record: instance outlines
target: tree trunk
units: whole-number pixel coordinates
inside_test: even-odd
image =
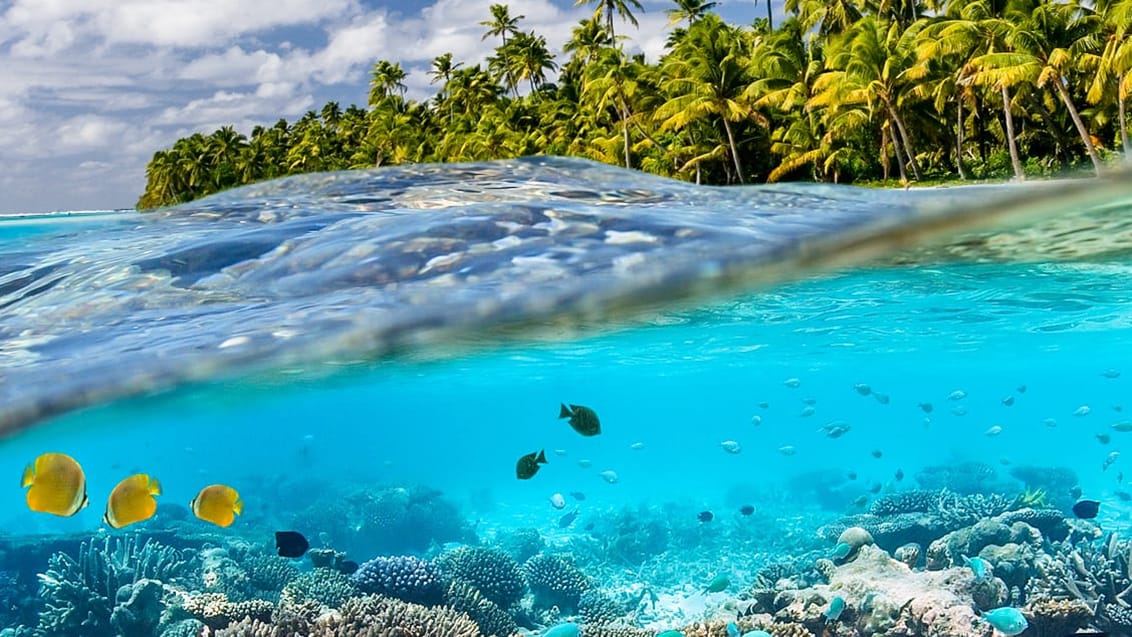
[[[724,116],[723,123],[728,139],[734,165],[737,172],[737,176],[739,183],[746,183],[745,182],[736,144],[734,138],[733,133],[728,120]]]
[[[965,170],[963,163],[963,157],[962,153],[964,138],[963,113],[962,102],[962,95],[957,99],[958,109],[956,136],[956,164],[959,177],[963,180],[968,180],[969,178]]]
[[[918,181],[922,180],[922,175],[914,155],[906,129],[901,119],[893,106],[886,102],[890,115],[895,123],[899,134],[899,139],[897,143],[902,142],[904,146],[908,159],[908,161],[913,171],[914,178]]]
[[[628,114],[624,108],[621,112],[623,127],[623,138],[625,167],[631,169],[630,143],[629,128],[629,119]]]
[[[899,170],[901,183],[903,185],[908,183],[905,162],[900,143],[895,132],[891,130],[893,127],[890,121],[888,127],[893,146],[897,159],[897,165]]]
[[[1060,97],[1068,110],[1085,146],[1097,174],[1100,175],[1103,170],[1103,166],[1095,147],[1092,142],[1089,134],[1077,110],[1073,104],[1072,100],[1059,77],[1055,77],[1053,83]]]
[[[1118,90],[1118,105],[1119,123],[1122,146],[1126,162],[1132,162],[1132,149],[1127,131],[1125,101],[1123,93],[1121,89],[1124,82],[1125,74],[1121,73],[1119,77]]]
[[[772,13],[771,0],[766,0],[767,15],[768,21],[768,26],[769,30],[773,31],[774,27],[773,26],[773,20]]]
[[[1006,135],[1013,168],[1016,178],[1020,181],[1025,179],[1024,173],[1018,152],[1014,132],[1014,128],[1012,116],[1010,109],[1010,98],[1008,89],[1004,83],[1001,88],[1006,126]]]
[[[888,139],[888,126],[881,126],[880,158],[882,169],[882,177],[884,182],[887,182],[890,178],[890,166],[889,157],[887,153]]]
[[[701,183],[701,169],[700,162],[697,161],[695,165],[695,183],[700,186]]]

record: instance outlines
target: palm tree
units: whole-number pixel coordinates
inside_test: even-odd
[[[515,36],[509,44],[511,51],[507,57],[512,60],[512,75],[516,82],[526,80],[530,83],[532,94],[545,82],[547,71],[553,71],[557,69],[553,54],[549,50],[545,37],[531,33],[521,32]]]
[[[831,34],[842,33],[862,17],[862,13],[855,0],[785,0],[785,11],[795,15],[802,25],[804,33],[815,33],[824,40]]]
[[[581,6],[585,4],[592,4],[596,5],[594,16],[604,14],[606,21],[606,29],[611,39],[616,40],[614,25],[614,13],[635,26],[639,26],[638,22],[630,9],[630,6],[640,11],[644,10],[639,0],[576,0],[575,6]]]
[[[491,37],[500,36],[502,45],[497,49],[502,57],[501,67],[510,69],[510,63],[506,58],[505,50],[507,49],[509,35],[515,35],[519,33],[518,22],[526,17],[523,14],[512,18],[509,13],[509,7],[504,4],[494,4],[489,7],[493,19],[479,22],[481,26],[487,27],[487,31],[481,36],[481,41]],[[511,91],[515,92],[515,81],[511,76],[506,75],[507,85]]]
[[[674,26],[682,21],[687,20],[690,24],[701,18],[712,9],[717,6],[718,3],[704,0],[673,0],[677,7],[676,9],[671,9],[667,11],[669,18],[668,27]]]
[[[976,70],[971,79],[975,84],[1007,87],[1028,84],[1041,88],[1050,88],[1063,104],[1070,116],[1096,172],[1101,173],[1103,167],[1089,132],[1074,103],[1068,88],[1083,66],[1097,65],[1095,50],[1099,49],[1098,20],[1094,12],[1074,2],[1039,4],[1029,16],[1015,12],[1012,16],[1006,41],[1010,51],[988,53],[972,59],[971,63]]]
[[[371,73],[370,90],[368,104],[374,106],[388,99],[396,91],[403,96],[406,88],[403,81],[407,75],[399,63],[391,63],[386,60],[381,60],[374,65]]]
[[[667,79],[663,88],[670,97],[655,113],[662,130],[682,129],[691,123],[706,117],[718,117],[723,126],[738,181],[744,183],[744,172],[732,123],[750,119],[754,114],[745,92],[750,80],[747,74],[748,60],[741,47],[741,41],[734,29],[714,15],[708,15],[690,26],[686,35],[664,62]]]
[[[1126,112],[1126,102],[1132,95],[1132,27],[1132,0],[1101,0],[1096,6],[1103,25],[1105,39],[1103,50],[1098,59],[1087,97],[1090,103],[1097,104],[1109,96],[1115,95],[1120,141],[1126,160],[1132,160],[1132,147],[1129,140]]]

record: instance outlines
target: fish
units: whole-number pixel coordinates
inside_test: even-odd
[[[28,488],[25,497],[27,505],[31,511],[47,513],[62,517],[71,517],[90,503],[87,495],[85,474],[77,461],[69,455],[55,452],[49,452],[40,455],[24,469],[21,481],[21,488]]]
[[[1099,512],[1100,502],[1095,500],[1082,499],[1076,502],[1072,507],[1072,511],[1075,516],[1080,519],[1092,519],[1096,518]]]
[[[644,450],[646,447],[645,443],[637,441],[639,442],[630,443],[629,448],[632,450]]]
[[[1102,372],[1102,376],[1109,379],[1115,379],[1119,377],[1121,373],[1118,369],[1110,368]]]
[[[987,579],[989,572],[989,567],[986,561],[977,556],[968,558],[966,555],[961,555],[962,560],[965,565],[970,568],[977,582]]]
[[[711,593],[721,592],[729,588],[731,582],[727,574],[719,574],[714,577],[709,582],[704,588],[704,592]]]
[[[778,448],[778,452],[786,456],[792,456],[796,454],[796,448],[791,445],[785,445]]]
[[[730,454],[739,454],[742,450],[741,445],[737,441],[731,440],[725,440],[720,443],[721,448],[726,452]]]
[[[1043,425],[1049,428],[1055,428],[1057,425],[1057,421],[1052,418],[1047,418],[1042,421]]]
[[[560,493],[554,493],[548,498],[553,508],[560,510],[566,507],[566,502],[564,496]]]
[[[829,606],[822,614],[825,618],[827,622],[837,621],[845,609],[846,604],[844,599],[839,596],[835,596],[830,602]]]
[[[987,621],[992,627],[1008,637],[1018,635],[1025,631],[1029,625],[1025,617],[1019,609],[1011,607],[1001,607],[989,611],[983,614],[983,619]]]
[[[967,396],[966,392],[962,390],[955,390],[947,396],[948,400],[955,401],[961,400]]]
[[[571,404],[568,406],[562,403],[560,407],[559,419],[568,418],[568,423],[575,431],[584,436],[595,436],[601,434],[601,427],[599,419],[595,411],[585,406]]]
[[[714,519],[714,514],[710,510],[706,510],[698,513],[697,518],[701,523],[705,523],[710,522]]]
[[[883,451],[878,449],[874,449],[871,453],[872,457],[878,459],[882,458],[883,454]]]
[[[739,510],[740,514],[744,516],[748,516],[752,515],[755,511],[755,506],[748,504],[740,506]]]
[[[1109,444],[1111,441],[1111,436],[1107,433],[1102,432],[1095,434],[1095,438],[1097,439],[1100,444],[1105,445]]]
[[[603,480],[610,484],[616,484],[619,480],[619,476],[615,471],[611,470],[605,470],[598,474]]]
[[[880,492],[882,488],[882,484],[878,482],[874,482],[869,489],[871,493],[875,494]]]
[[[727,637],[741,637],[741,633],[738,625],[734,622],[727,622],[726,627]]]
[[[902,469],[898,468],[895,473],[894,477],[896,481],[902,481],[905,476],[904,471],[903,473]]]
[[[836,560],[844,560],[852,551],[852,545],[847,542],[838,542],[831,551],[831,559]]]
[[[954,406],[950,411],[953,415],[958,416],[964,416],[968,413],[966,408],[962,406]]]
[[[799,417],[809,417],[813,415],[816,411],[815,407],[811,405],[805,405],[799,413]]]
[[[1015,401],[1015,396],[1009,395],[1001,399],[1001,403],[1005,406],[1009,407],[1014,405]]]
[[[1091,408],[1087,405],[1080,405],[1075,411],[1074,409],[1073,415],[1078,417],[1082,417],[1086,416],[1091,412]]]
[[[111,492],[102,521],[116,529],[123,528],[132,524],[149,519],[156,513],[157,507],[155,496],[161,495],[162,490],[159,482],[147,474],[134,474],[120,481]]]
[[[583,527],[585,531],[593,531],[595,527],[595,523],[591,522],[589,522]]]
[[[762,409],[768,409],[770,406],[769,402],[763,401],[758,403],[758,407]]]
[[[1108,454],[1102,464],[1102,471],[1104,471],[1118,460],[1120,455],[1120,451],[1113,451]]]
[[[800,379],[792,377],[785,380],[784,383],[785,386],[791,388],[795,388],[799,387],[801,383]]]
[[[1000,425],[993,425],[987,429],[983,434],[990,437],[998,436],[1002,433],[1003,429]]]
[[[875,392],[873,393],[874,398],[877,402],[881,404],[885,404],[885,405],[890,403],[890,397],[886,394]]]
[[[1116,479],[1117,483],[1122,483],[1124,480],[1124,476],[1123,472],[1118,472]]]
[[[228,527],[234,522],[235,516],[243,514],[243,503],[237,491],[230,486],[219,484],[213,484],[203,488],[190,502],[190,509],[198,519],[223,527]]]
[[[1069,489],[1068,492],[1074,499],[1079,499],[1083,493],[1083,492],[1080,486],[1074,486]]]
[[[558,523],[559,528],[566,528],[573,524],[579,515],[579,509],[575,508],[573,511],[565,514],[559,518]]]
[[[852,481],[852,480],[856,480],[858,478],[858,474],[854,471],[849,471],[847,475],[847,478]]]
[[[279,556],[287,558],[298,558],[303,556],[309,548],[309,542],[301,533],[294,531],[275,531],[275,545]]]
[[[857,393],[863,396],[867,396],[872,393],[872,388],[867,384],[862,383],[858,383],[853,386]]]
[[[345,560],[338,564],[338,570],[342,573],[346,575],[350,575],[354,573],[359,569],[359,565],[356,561],[350,560]]]
[[[555,449],[553,452],[556,456],[563,457],[567,455],[567,450],[563,449]]]
[[[860,495],[851,502],[851,505],[857,508],[862,508],[868,503],[869,497],[868,495]],[[879,491],[879,488],[876,490]]]
[[[1025,384],[1021,384],[1016,387],[1016,391],[1019,393],[1026,393],[1027,389],[1027,387]]]
[[[538,452],[532,452],[524,455],[519,458],[516,464],[516,475],[519,480],[526,480],[531,478],[538,472],[540,464],[546,464],[547,460],[543,449]]]
[[[1121,421],[1111,425],[1112,429],[1119,432],[1132,432],[1132,421]]]
[[[1114,491],[1114,493],[1118,499],[1125,502],[1132,501],[1132,494],[1125,491]]]
[[[586,496],[584,492],[576,491],[568,493],[569,495],[578,501],[582,501],[586,500]]]
[[[751,417],[751,424],[755,426],[760,426],[762,423],[762,417],[759,415],[755,415]]]
[[[849,424],[843,421],[832,421],[818,430],[822,431],[828,438],[835,439],[839,438],[852,429]]]
[[[932,413],[934,409],[932,403],[928,402],[922,402],[918,403],[918,407],[925,413]]]
[[[581,629],[578,624],[571,622],[566,622],[554,626],[542,634],[542,637],[581,637]]]
[[[577,462],[577,466],[581,468],[586,469],[592,467],[592,461],[588,459],[579,459]]]
[[[806,405],[813,406],[817,404],[817,399],[813,397],[807,397],[802,399],[803,404]]]

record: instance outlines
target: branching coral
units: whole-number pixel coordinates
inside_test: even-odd
[[[502,550],[479,547],[461,547],[443,554],[436,559],[436,566],[444,576],[450,580],[460,580],[468,583],[478,589],[485,597],[501,607],[507,608],[518,603],[527,590],[527,584],[520,565]]]
[[[356,586],[363,592],[379,594],[409,602],[429,605],[441,603],[446,588],[437,567],[430,562],[411,556],[398,556],[396,557],[378,557],[363,563],[351,577]]]
[[[518,633],[518,628],[511,615],[503,610],[497,605],[482,595],[476,588],[465,582],[459,581],[454,581],[449,586],[445,596],[445,605],[457,611],[467,614],[479,627],[481,632],[487,636],[506,637]]]
[[[523,568],[533,596],[535,607],[547,608],[555,606],[565,612],[576,611],[581,594],[591,587],[590,583],[583,573],[571,563],[556,555],[538,555],[527,561]]]
[[[358,588],[350,577],[334,569],[320,568],[298,576],[285,585],[279,595],[281,607],[294,611],[305,602],[312,601],[326,607],[338,608],[349,598],[359,594]]]
[[[190,616],[202,622],[213,629],[223,628],[247,618],[265,620],[270,618],[275,607],[271,602],[264,600],[231,601],[222,593],[201,593],[197,594],[182,594],[180,601],[180,608]]]

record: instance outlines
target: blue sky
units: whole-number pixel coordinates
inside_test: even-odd
[[[495,41],[480,41],[491,0],[0,0],[0,213],[131,207],[144,186],[144,166],[153,153],[182,136],[232,123],[245,134],[256,124],[269,124],[281,117],[291,119],[332,99],[342,104],[365,103],[369,68],[379,59],[399,61],[408,71],[409,96],[423,99],[434,91],[425,72],[434,56],[451,51],[457,60],[476,63],[490,54]],[[567,0],[510,0],[511,15],[526,15],[520,26],[543,34],[557,52],[576,23],[593,11]],[[671,0],[642,0],[645,11],[638,14],[640,29],[624,26],[618,31],[629,36],[627,46],[655,59],[662,47]],[[765,0],[722,0],[717,11],[730,22],[747,24],[765,14]],[[781,0],[774,0],[776,16],[781,14]]]

